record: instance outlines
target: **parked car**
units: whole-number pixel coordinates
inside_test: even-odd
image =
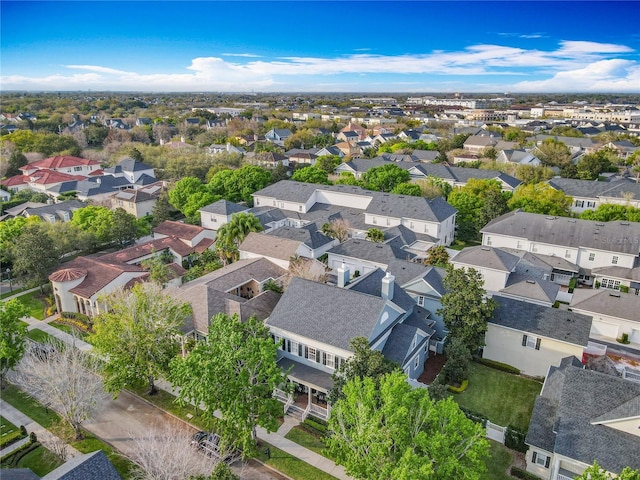
[[[230,465],[241,459],[242,455],[242,451],[235,449],[226,449],[222,451],[220,449],[220,442],[221,438],[218,434],[210,432],[199,431],[191,436],[190,444],[206,455],[217,459]]]

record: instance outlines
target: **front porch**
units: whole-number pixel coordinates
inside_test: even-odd
[[[289,394],[283,390],[276,389],[273,395],[284,404],[284,413],[298,417],[303,421],[310,415],[325,421],[329,418],[330,408],[327,401],[327,395],[333,383],[330,374],[288,358],[281,358],[278,363],[285,371],[289,371],[288,382],[291,386]]]

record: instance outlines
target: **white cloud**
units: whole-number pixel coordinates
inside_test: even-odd
[[[514,84],[511,91],[518,92],[608,92],[619,93],[628,92],[632,93],[640,91],[640,65],[633,61],[618,59],[598,61],[580,69],[556,73],[552,78],[538,81],[525,81]]]
[[[386,74],[385,81],[390,85],[403,85],[387,78],[393,74],[400,83],[417,81],[423,84],[443,81],[460,82],[471,76],[503,77],[511,90],[544,91],[586,90],[593,91],[604,88],[608,91],[640,91],[640,83],[637,79],[638,62],[614,57],[634,51],[625,45],[578,41],[562,41],[557,49],[548,51],[487,44],[473,45],[459,51],[433,51],[429,53],[391,56],[366,53],[357,53],[330,58],[312,57],[283,57],[270,60],[248,53],[224,53],[224,57],[241,57],[235,60],[218,57],[197,57],[180,73],[141,74],[98,65],[65,65],[69,70],[83,70],[91,73],[66,75],[62,73],[44,77],[6,76],[0,78],[2,89],[19,89],[68,90],[87,89],[179,91],[200,90],[214,90],[231,91],[274,88],[287,85],[293,88],[304,88],[310,76],[328,78],[330,82],[318,82],[315,77],[310,88],[323,87],[336,90],[342,85],[346,88],[353,80],[341,79],[337,76],[367,75],[367,82],[381,81],[375,74]],[[534,78],[549,77],[543,80],[519,82],[513,86],[514,77],[528,75]]]

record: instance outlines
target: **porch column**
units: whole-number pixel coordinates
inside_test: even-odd
[[[308,400],[307,407],[310,407],[312,403],[312,390],[314,390],[310,387],[308,387]]]

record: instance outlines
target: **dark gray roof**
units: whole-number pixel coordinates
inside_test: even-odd
[[[542,396],[538,396],[535,401],[526,438],[527,444],[541,448],[546,451],[553,452],[556,439],[556,435],[554,432],[554,426],[557,416],[557,403],[550,399]]]
[[[539,300],[551,303],[555,302],[561,286],[553,282],[537,278],[533,278],[527,275],[521,275],[513,272],[509,277],[506,285],[500,292],[504,294],[535,300]]]
[[[122,160],[118,163],[122,171],[135,172],[154,169],[152,167],[138,160],[129,157]]]
[[[530,241],[557,245],[568,246],[574,248],[582,247],[638,255],[640,248],[640,222],[623,222],[617,221],[601,222],[563,217],[555,217],[515,210],[493,220],[481,229],[481,233],[503,235],[518,238],[525,238]]]
[[[401,366],[403,366],[408,356],[412,353],[411,346],[412,341],[419,329],[414,326],[401,323],[394,326],[386,342],[382,351],[383,354],[387,359],[397,363]]]
[[[548,181],[549,185],[556,189],[561,191],[567,195],[574,197],[579,197],[596,198],[609,192],[622,189],[626,191],[627,188],[637,185],[627,180],[618,180],[614,182],[605,182],[563,178],[555,178]]]
[[[359,239],[349,239],[342,243],[331,248],[328,252],[336,255],[340,255],[388,265],[393,260],[399,259],[404,260],[414,257],[414,255],[394,247],[388,244],[371,242],[367,240]]]
[[[536,142],[542,142],[550,138],[555,140],[561,142],[570,147],[578,147],[584,149],[589,147],[593,145],[593,141],[591,138],[583,137],[575,137],[557,136],[541,134],[534,137]]]
[[[453,263],[460,263],[474,267],[488,268],[505,272],[512,272],[521,258],[498,248],[494,248],[486,246],[475,246],[465,248],[456,255],[451,261]]]
[[[498,306],[489,322],[495,324],[535,335],[554,339],[577,345],[586,346],[589,339],[592,320],[590,316],[521,301],[494,295],[493,299],[497,302]]]
[[[2,480],[40,480],[40,477],[28,468],[2,468]]]
[[[416,168],[425,176],[432,176],[459,183],[466,183],[471,179],[492,179],[501,180],[511,187],[514,188],[520,185],[521,181],[511,176],[496,170],[486,170],[480,169],[448,166],[444,164],[432,164],[421,163],[410,166]]]
[[[345,288],[377,297],[381,297],[382,280],[385,276],[386,272],[379,268],[374,270],[354,280]],[[406,312],[410,312],[417,303],[394,281],[394,294],[391,301]]]
[[[74,199],[54,204],[25,209],[28,215],[36,215],[44,218],[45,215],[54,215],[60,220],[64,220],[63,216],[63,212],[69,212],[70,216],[71,217],[74,210],[85,207],[89,204]]]
[[[293,380],[299,380],[306,384],[312,384],[328,391],[333,385],[333,381],[330,374],[313,367],[303,364],[287,357],[284,357],[278,360],[278,364],[282,369],[284,371],[289,371],[289,377]]]
[[[270,223],[279,221],[288,217],[281,209],[269,206],[252,207],[248,212],[253,214],[257,217],[260,222],[262,226],[266,228]]]
[[[121,480],[122,478],[109,460],[104,451],[99,450],[91,453],[82,454],[72,458],[62,465],[43,477],[42,480],[93,480],[97,479],[104,480]]]
[[[243,212],[250,209],[246,206],[240,205],[236,203],[230,202],[224,199],[222,199],[200,209],[199,211],[203,212],[216,214],[228,216],[234,213]]]
[[[403,285],[414,279],[421,277],[427,274],[431,267],[427,266],[422,263],[413,262],[397,259],[391,259],[387,265],[387,270],[391,272],[395,277],[397,285]]]
[[[320,231],[315,223],[312,223],[299,228],[284,226],[268,232],[269,235],[283,238],[302,242],[311,249],[316,249],[333,242],[333,239],[325,235]]]
[[[285,291],[280,301],[266,322],[268,326],[276,327],[314,340],[346,350],[350,350],[350,340],[355,337],[369,338],[384,309],[385,301],[381,298],[351,290],[327,285],[300,278],[294,277]]]
[[[597,419],[626,404],[634,405],[640,395],[640,385],[621,378],[573,367],[567,367],[558,412],[559,419],[554,452],[590,464],[595,459],[606,470],[618,473],[626,466],[636,469],[640,468],[640,437],[599,424],[591,424]],[[629,412],[623,412],[626,417]]]

